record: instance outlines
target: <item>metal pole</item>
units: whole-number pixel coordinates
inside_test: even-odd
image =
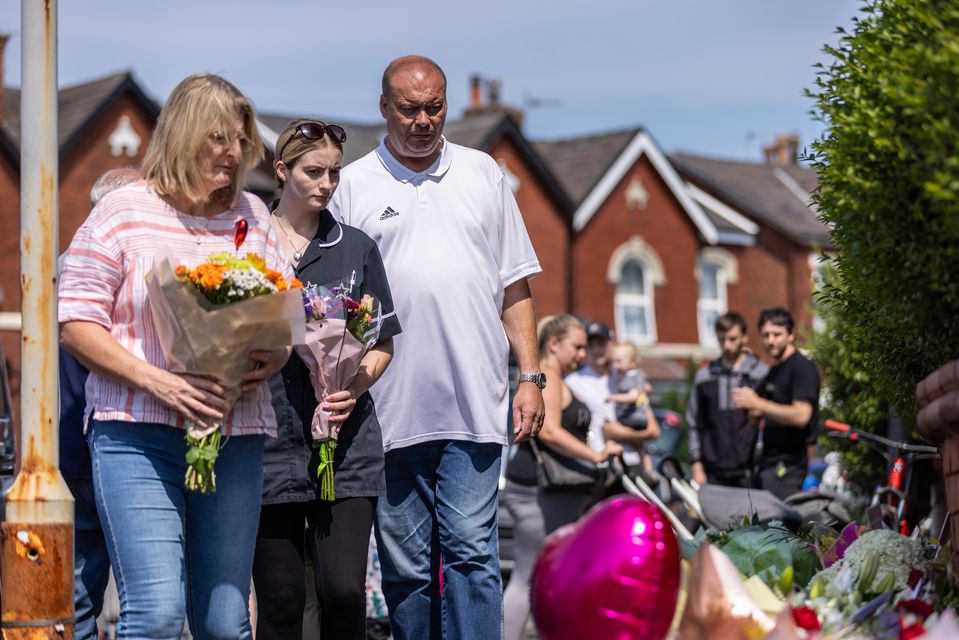
[[[6,518],[0,530],[3,590],[2,617],[4,640],[73,639],[73,498],[58,469],[58,330],[56,316],[56,282],[58,167],[57,100],[57,0],[22,0],[21,181],[21,226],[22,358],[20,471],[6,497]]]

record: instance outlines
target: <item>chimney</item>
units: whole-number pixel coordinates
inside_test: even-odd
[[[487,99],[484,103],[482,92],[484,81],[480,74],[473,74],[470,78],[470,102],[463,112],[463,118],[467,117],[498,112],[506,112],[518,127],[522,127],[523,119],[522,111],[509,105],[501,104],[501,82],[497,79],[491,78],[485,81],[487,92]]]
[[[467,110],[478,110],[482,108],[482,80],[480,74],[473,74],[470,78],[470,105]]]
[[[6,119],[5,104],[5,87],[4,83],[5,55],[5,48],[10,36],[7,34],[0,34],[0,123]]]
[[[490,107],[496,109],[500,104],[500,81],[491,77],[487,82],[489,103]]]
[[[796,134],[780,134],[773,145],[768,146],[763,148],[765,163],[781,167],[796,166],[798,162],[799,136]]]

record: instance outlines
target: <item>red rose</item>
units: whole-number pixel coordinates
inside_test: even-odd
[[[902,600],[896,605],[895,610],[901,614],[911,614],[924,620],[934,612],[934,608],[929,604],[920,599]]]
[[[817,631],[821,630],[821,625],[814,610],[807,606],[803,606],[798,608],[792,608],[792,614],[794,622],[798,627],[808,631]]]
[[[907,627],[903,627],[900,621],[900,627],[899,640],[911,640],[922,637],[926,632],[925,627],[920,623],[915,623]]]

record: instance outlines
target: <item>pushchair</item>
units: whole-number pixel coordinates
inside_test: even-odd
[[[840,530],[852,520],[841,500],[832,494],[824,492],[801,492],[782,500],[767,490],[749,489],[710,484],[700,487],[684,474],[681,466],[675,458],[665,458],[660,463],[660,474],[662,479],[655,490],[640,475],[629,473],[621,463],[616,470],[621,475],[620,480],[626,492],[642,497],[659,507],[666,515],[680,539],[690,540],[694,538],[692,531],[701,526],[721,530],[742,525],[746,519],[755,520],[762,526],[776,520],[792,531],[797,531],[804,523],[819,522]],[[691,518],[680,517],[684,510]],[[681,509],[672,508],[678,504],[682,505]]]

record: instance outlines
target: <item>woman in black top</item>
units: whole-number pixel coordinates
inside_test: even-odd
[[[529,614],[529,584],[534,562],[547,534],[564,524],[575,521],[591,498],[591,491],[580,489],[537,489],[537,470],[532,448],[527,441],[518,446],[508,465],[503,500],[514,520],[514,567],[504,594],[505,640],[519,640]],[[587,339],[583,325],[573,315],[561,314],[542,319],[538,326],[538,344],[541,370],[546,374],[548,383],[543,393],[546,412],[544,424],[537,438],[537,447],[547,447],[557,454],[597,464],[622,452],[622,446],[608,441],[603,451],[594,451],[585,443],[591,415],[589,409],[574,396],[563,380],[563,376],[576,370],[585,359]]]
[[[341,427],[334,457],[335,502],[319,501],[316,477],[319,454],[311,447],[310,423],[317,404],[306,365],[295,353],[270,383],[279,435],[265,443],[263,499],[253,572],[257,601],[257,639],[286,639],[301,638],[305,600],[304,528],[314,563],[314,579],[322,638],[365,639],[365,585],[367,554],[377,496],[385,494],[384,459],[381,431],[368,389],[382,375],[392,356],[392,337],[400,332],[380,254],[374,242],[365,233],[336,221],[326,207],[338,183],[345,133],[341,127],[311,120],[297,120],[286,127],[277,140],[274,166],[281,193],[272,218],[283,249],[303,284],[347,284],[355,271],[354,298],[370,293],[382,306],[382,323],[378,342],[363,358],[358,375],[349,388],[326,396],[324,403],[332,424]]]

